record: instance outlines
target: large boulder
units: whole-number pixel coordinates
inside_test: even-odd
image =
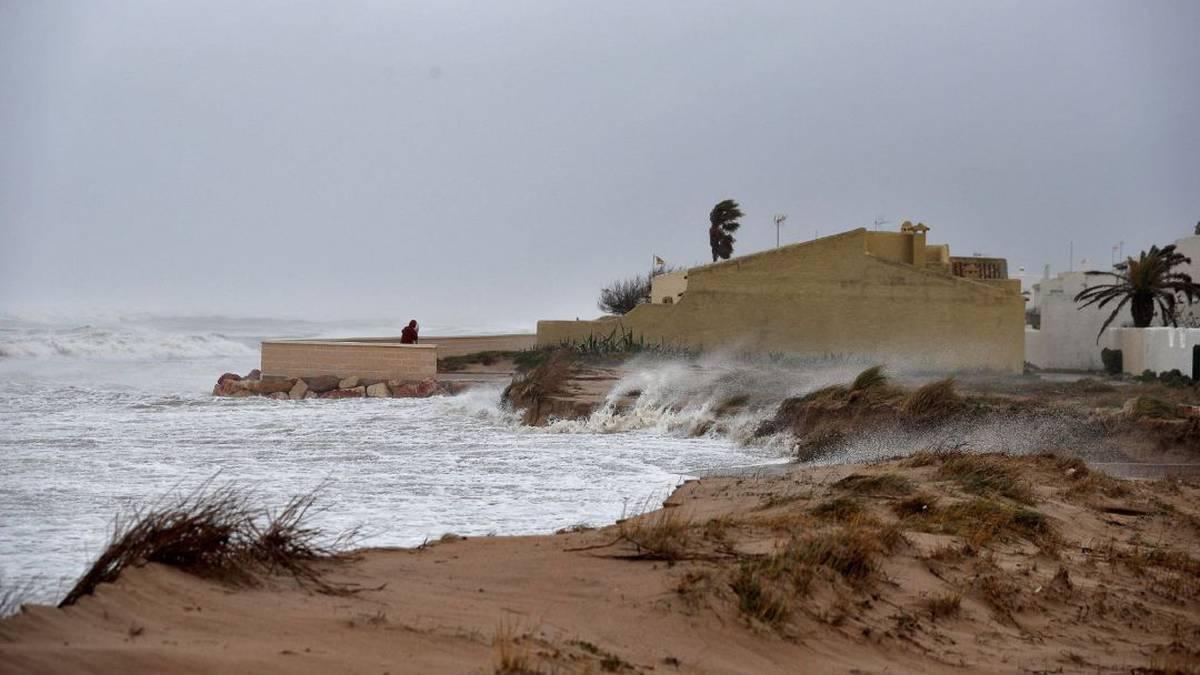
[[[433,378],[420,381],[404,381],[394,380],[388,382],[393,397],[404,398],[425,398],[440,393],[446,393],[441,384]]]
[[[360,398],[366,396],[366,388],[360,386],[356,387],[343,389],[341,388],[326,392],[320,395],[321,398],[335,399],[348,398]]]
[[[387,384],[383,382],[379,382],[366,387],[366,396],[376,398],[387,398],[391,396],[391,393]]]
[[[304,398],[308,390],[306,382],[302,379],[297,379],[295,383],[288,393],[288,397],[292,400],[300,400]]]
[[[262,379],[262,372],[258,369],[253,369],[242,379],[251,380],[258,380]]]
[[[360,378],[352,376],[344,378],[339,382],[338,387],[340,389],[352,389],[358,387],[360,384]]]
[[[319,393],[323,393],[334,390],[339,388],[340,380],[337,376],[329,375],[323,375],[303,378],[309,391]]]
[[[249,380],[242,380],[241,383],[246,390],[256,394],[265,395],[269,395],[277,393],[282,393],[286,394],[295,386],[296,380],[292,378],[282,378],[278,379],[267,379],[255,381]]]
[[[245,390],[246,381],[242,380],[240,376],[232,373],[226,373],[219,378],[213,390],[212,395],[217,396],[247,396],[251,393]]]

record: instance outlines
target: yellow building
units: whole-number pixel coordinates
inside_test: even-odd
[[[859,356],[905,369],[1022,371],[1024,360],[1024,304],[1019,280],[1009,280],[1004,259],[950,256],[948,246],[926,244],[926,227],[905,222],[900,232],[875,232],[860,229],[657,277],[652,288],[652,301],[621,317],[590,321],[539,321],[538,345],[546,346],[627,332],[648,342],[708,349],[731,349],[819,356]]]

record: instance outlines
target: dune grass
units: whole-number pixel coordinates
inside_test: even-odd
[[[793,615],[793,601],[807,595],[813,582],[822,570],[854,586],[866,586],[878,575],[882,555],[894,549],[902,539],[902,532],[894,526],[881,525],[870,518],[855,517],[838,526],[795,534],[781,547],[769,555],[742,560],[729,585],[738,599],[739,610],[745,615],[766,624],[776,626],[787,621]]]
[[[877,474],[853,474],[842,479],[835,483],[835,488],[858,495],[883,496],[895,497],[908,495],[915,490],[915,485],[911,479],[893,472]]]
[[[1026,504],[1034,503],[1034,495],[1031,485],[1009,459],[990,455],[961,454],[946,457],[935,474],[936,478],[956,481],[964,490],[973,494],[988,496],[999,495]]]
[[[306,523],[320,489],[291,499],[279,512],[263,511],[251,506],[248,494],[231,485],[215,487],[208,481],[192,493],[157,503],[129,518],[116,520],[109,544],[61,601],[59,607],[69,606],[93,592],[99,584],[112,582],[127,568],[148,563],[164,564],[198,576],[234,583],[250,583],[258,573],[285,573],[320,584],[313,562],[333,558],[352,543],[354,532],[335,538],[329,546],[320,544],[326,534]]]
[[[1055,551],[1060,542],[1056,531],[1044,514],[1033,509],[1017,506],[987,498],[975,498],[940,507],[935,504],[924,504],[921,510],[910,508],[901,523],[906,527],[941,534],[947,534],[960,537],[970,550],[979,551],[996,540],[1025,539],[1047,551]]]
[[[946,417],[960,410],[963,406],[963,400],[956,390],[954,378],[946,378],[928,383],[911,392],[901,403],[901,411],[909,418],[915,420],[933,420]]]
[[[674,562],[686,558],[691,540],[691,523],[674,508],[664,508],[622,521],[618,525],[618,537],[634,545],[638,558]]]
[[[931,621],[936,621],[941,618],[956,616],[961,611],[961,606],[962,594],[955,592],[947,592],[932,596],[926,599],[924,603],[924,610],[929,613]]]
[[[863,516],[864,510],[862,503],[853,497],[845,496],[839,496],[820,502],[810,510],[811,515],[821,519],[839,522],[846,522]]]

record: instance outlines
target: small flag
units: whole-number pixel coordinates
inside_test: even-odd
[[[655,266],[656,265],[660,266],[665,265],[665,261],[661,258],[656,255],[654,257]]]

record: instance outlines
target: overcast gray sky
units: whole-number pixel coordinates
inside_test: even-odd
[[[0,0],[0,311],[115,309],[306,317],[406,317],[480,327],[594,315],[597,289],[613,278],[645,271],[654,253],[680,265],[707,258],[707,212],[720,198],[737,198],[747,214],[735,249],[741,254],[774,245],[773,213],[786,211],[785,242],[870,224],[875,218],[924,220],[960,256],[975,252],[1008,257],[1011,269],[1065,268],[1072,239],[1077,257],[1107,263],[1118,240],[1128,252],[1190,234],[1200,211],[1200,1],[716,2],[139,2]]]

